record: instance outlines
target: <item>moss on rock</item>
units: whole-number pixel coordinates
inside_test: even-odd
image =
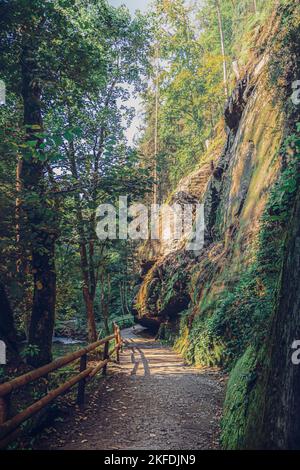
[[[256,370],[256,350],[250,345],[237,362],[231,373],[228,384],[224,408],[224,415],[222,421],[222,433],[221,438],[222,446],[226,449],[240,449],[244,448],[245,435],[247,426],[247,419],[250,395],[257,377]]]

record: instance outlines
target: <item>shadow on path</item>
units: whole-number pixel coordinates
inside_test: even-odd
[[[40,449],[144,449],[149,450],[172,449],[218,449],[219,425],[223,400],[224,378],[218,371],[187,366],[181,357],[169,347],[163,345],[145,333],[132,328],[123,330],[122,334],[126,344],[120,356],[120,364],[109,367],[109,377],[98,379],[99,387],[87,401],[87,405],[83,413],[72,411],[63,424],[59,422],[49,439],[49,434],[40,440],[36,447]]]

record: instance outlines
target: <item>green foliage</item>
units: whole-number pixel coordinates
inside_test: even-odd
[[[5,82],[7,91],[6,104],[0,108],[0,182],[4,189],[1,199],[1,213],[4,231],[0,233],[1,259],[1,278],[8,288],[14,310],[23,335],[29,331],[30,315],[35,285],[33,281],[34,269],[31,273],[32,249],[41,256],[49,254],[47,240],[37,241],[36,233],[47,233],[50,239],[57,238],[55,260],[57,274],[56,307],[57,327],[64,320],[77,319],[77,328],[74,334],[82,336],[86,326],[86,311],[82,293],[87,283],[90,295],[94,298],[94,312],[98,326],[103,329],[103,294],[115,319],[122,317],[124,325],[133,323],[129,313],[135,276],[127,259],[133,251],[123,243],[99,242],[95,232],[97,206],[103,202],[117,203],[119,195],[129,194],[129,199],[140,197],[146,192],[150,181],[148,169],[140,164],[140,156],[136,149],[131,148],[126,139],[125,132],[133,117],[130,99],[143,89],[143,82],[148,73],[148,54],[151,36],[151,26],[146,16],[138,14],[133,18],[125,7],[113,8],[104,0],[58,0],[27,2],[0,0],[0,38],[3,54],[0,66],[0,76]],[[32,83],[36,83],[42,92],[41,97],[33,106],[41,109],[43,123],[24,126],[24,107],[23,86],[25,69],[24,56],[34,64]],[[26,164],[25,178],[34,168],[39,168],[38,176],[24,185],[24,170],[20,178],[18,195],[15,190],[16,161]],[[16,196],[20,201],[19,221],[22,232],[21,241],[16,247],[14,213]],[[25,268],[16,273],[16,260],[22,256]],[[87,261],[83,267],[82,248],[87,252]],[[88,271],[88,281],[83,277]]]
[[[126,328],[128,328],[134,325],[135,324],[133,315],[129,313],[130,314],[124,315],[121,314],[117,315],[112,315],[111,314],[109,323],[110,331],[113,331],[113,323],[117,323],[118,325],[121,329]]]
[[[36,357],[39,353],[39,349],[36,345],[32,344],[27,344],[24,348],[21,353],[21,357],[25,359]]]
[[[223,343],[222,345],[221,339],[214,335],[214,332],[209,330],[209,325],[206,325],[204,321],[196,319],[193,328],[192,333],[190,336],[190,346],[187,352],[187,358],[189,362],[193,362],[201,366],[209,366],[222,365],[224,362],[225,349]]]
[[[156,127],[158,138],[158,153],[156,157],[157,162],[159,196],[162,200],[169,191],[174,189],[181,178],[201,163],[201,157],[216,134],[216,126],[222,115],[225,99],[223,68],[224,63],[221,45],[217,4],[216,0],[206,0],[202,2],[187,3],[182,0],[156,1],[153,7],[153,20],[155,28],[155,42],[152,54],[152,81],[144,97],[146,109],[146,129],[140,145],[147,160],[153,161]],[[255,32],[264,21],[275,1],[256,1],[257,9],[255,14],[253,0],[237,1],[223,0],[219,2],[224,40],[225,62],[227,67],[229,92],[235,85],[235,79],[232,68],[232,60],[239,58],[240,66],[247,60]],[[158,100],[158,110],[156,110],[156,93]]]
[[[189,361],[201,365],[218,365],[230,369],[249,346],[257,347],[265,342],[267,332],[275,303],[278,282],[282,265],[286,232],[292,209],[295,195],[299,184],[299,157],[300,153],[299,124],[296,125],[296,132],[287,137],[283,143],[281,153],[284,164],[277,181],[270,190],[270,195],[262,218],[257,242],[252,247],[248,247],[250,261],[236,277],[230,272],[224,272],[223,279],[225,286],[220,293],[216,294],[212,303],[206,306],[200,305],[201,311],[193,322],[189,337],[189,346],[186,352],[186,356]]]
[[[0,368],[0,382],[5,378],[6,374],[5,375],[5,370],[4,366],[1,365]]]
[[[234,368],[231,372],[227,388],[226,398],[224,406],[224,416],[222,422],[222,434],[221,438],[222,446],[226,449],[243,449],[244,437],[247,423],[246,418],[248,412],[249,402],[249,397],[256,380],[256,350],[250,345],[237,362]]]
[[[188,6],[181,0],[170,2],[157,2],[154,13],[155,17],[155,36],[156,44],[153,53],[153,75],[154,86],[159,86],[158,95],[159,102],[158,111],[158,139],[159,151],[157,157],[157,163],[159,178],[159,190],[161,195],[165,195],[167,191],[172,190],[183,175],[192,170],[199,161],[201,153],[205,148],[205,142],[213,133],[213,128],[222,112],[222,101],[224,97],[224,90],[222,82],[222,59],[220,49],[220,42],[216,43],[213,52],[204,42],[206,36],[211,29],[211,23],[198,25],[194,18],[200,8]],[[150,158],[154,155],[154,136],[156,123],[155,110],[155,93],[152,84],[145,95],[145,101],[147,112],[147,126],[141,143],[142,151]],[[215,31],[218,35],[218,25]]]
[[[167,281],[163,286],[160,295],[161,300],[160,301],[161,304],[160,307],[162,309],[166,308],[171,300],[182,287],[187,284],[188,278],[188,274],[184,267],[180,261],[180,257],[176,262],[175,266],[171,266],[166,270],[165,277]],[[176,265],[178,269],[173,269]],[[180,264],[181,266],[179,270]]]
[[[294,80],[298,80],[298,72],[299,68],[297,56],[299,48],[299,32],[300,26],[299,22],[300,14],[300,3],[293,0],[286,0],[281,2],[279,10],[280,14],[280,25],[278,34],[276,38],[276,42],[273,47],[272,52],[269,75],[270,83],[277,88],[277,98],[284,109],[287,115],[293,115],[296,111],[295,106],[290,98],[292,91],[290,91],[291,77],[294,76]],[[289,84],[288,90],[284,85]],[[291,56],[294,59],[291,61]]]

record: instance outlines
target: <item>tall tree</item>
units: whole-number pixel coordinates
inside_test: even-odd
[[[37,25],[26,24],[23,31],[20,58],[20,64],[22,80],[22,93],[24,109],[24,126],[26,134],[25,142],[35,145],[35,150],[39,152],[39,157],[23,158],[22,167],[19,177],[21,182],[23,191],[28,195],[34,194],[34,198],[27,197],[23,205],[27,226],[30,236],[31,255],[32,259],[31,263],[34,285],[33,301],[28,336],[29,343],[38,347],[39,351],[38,356],[34,356],[32,360],[33,365],[38,365],[49,362],[51,358],[51,350],[55,313],[56,278],[54,257],[55,241],[57,234],[55,215],[46,197],[45,164],[41,147],[43,142],[39,135],[43,130],[43,123],[41,105],[41,98],[42,90],[40,78],[37,74],[38,66],[37,61],[38,31],[43,25],[46,19],[42,13]]]
[[[227,68],[225,50],[224,34],[223,30],[222,17],[221,11],[220,4],[219,0],[216,0],[216,6],[218,18],[219,30],[220,37],[221,47],[223,62],[223,71],[224,87],[226,99],[228,96],[228,85],[227,72]]]
[[[145,133],[141,140],[141,148],[146,160],[153,160],[155,154],[156,142],[160,142],[157,154],[158,195],[160,200],[174,187],[182,176],[193,169],[206,149],[206,141],[213,136],[215,126],[223,110],[224,84],[222,73],[224,56],[220,52],[220,37],[215,0],[209,0],[203,5],[188,5],[182,0],[157,2],[153,12],[155,27],[155,37],[158,47],[152,49],[153,63],[157,62],[156,52],[158,49],[160,68],[158,75],[154,66],[152,73],[153,80],[144,97],[147,116]],[[160,96],[158,111],[156,97],[157,79],[159,80]],[[230,29],[226,18],[224,33],[224,49],[226,45],[225,33]]]
[[[128,11],[123,7],[116,9],[109,9],[110,15],[109,23],[103,21],[103,17],[96,4],[95,8],[91,7],[87,15],[94,29],[93,44],[104,41],[106,53],[106,75],[103,74],[99,81],[99,71],[95,67],[90,73],[91,84],[78,96],[72,95],[72,100],[66,100],[63,96],[61,103],[53,113],[53,122],[69,129],[80,126],[80,133],[74,139],[72,134],[61,142],[61,152],[65,155],[65,159],[56,165],[56,181],[61,185],[74,186],[71,196],[72,202],[76,217],[75,236],[78,242],[80,253],[83,296],[86,310],[88,337],[90,342],[95,341],[97,336],[95,316],[95,299],[100,278],[100,273],[103,262],[104,244],[98,241],[95,230],[97,222],[95,216],[98,205],[102,202],[116,202],[119,194],[143,194],[145,181],[144,174],[138,169],[136,152],[129,148],[124,137],[124,127],[129,124],[134,112],[126,103],[130,97],[130,93],[140,90],[142,74],[146,74],[148,65],[147,54],[149,43],[149,29],[146,25],[146,19],[138,15],[132,20]]]
[[[100,46],[91,41],[91,35],[86,38],[81,26],[86,18],[87,6],[85,1],[70,0],[66,1],[55,0],[47,2],[36,0],[34,2],[16,1],[9,2],[1,0],[1,41],[4,52],[1,70],[9,88],[22,98],[24,138],[21,148],[22,160],[19,169],[19,179],[22,189],[20,194],[21,208],[20,234],[31,251],[29,259],[33,282],[32,308],[28,331],[28,342],[35,346],[38,353],[29,360],[35,367],[51,360],[51,350],[55,311],[56,278],[54,257],[55,241],[58,235],[57,218],[57,207],[53,199],[49,169],[49,163],[55,152],[56,143],[47,138],[47,132],[44,128],[44,121],[49,113],[65,93],[67,83],[72,84],[72,89],[79,93],[91,83],[89,72],[93,67],[97,67],[98,77],[103,71],[104,53]],[[110,21],[106,2],[100,0],[95,2],[103,17]],[[92,30],[93,24],[85,22],[84,27]]]

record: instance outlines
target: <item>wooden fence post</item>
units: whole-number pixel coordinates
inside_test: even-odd
[[[117,336],[117,362],[120,362],[120,351],[121,347],[120,336],[120,330],[118,324],[116,328]]]
[[[109,341],[107,341],[106,343],[105,341],[103,355],[103,360],[105,360],[109,358]],[[102,375],[105,376],[107,372],[107,364],[105,364],[102,370]]]
[[[115,337],[116,351],[116,360],[119,364],[120,360],[119,347],[119,342],[118,327],[115,322],[114,324],[114,333]]]
[[[122,345],[121,332],[120,328],[117,324],[118,341],[119,349],[119,351],[123,352],[122,351]]]
[[[79,381],[78,386],[77,403],[82,406],[83,404],[84,406],[85,396],[85,390],[86,378],[84,378]],[[85,355],[81,356],[80,363],[80,372],[82,372],[86,369],[87,363],[87,354],[83,354]]]
[[[123,347],[121,335],[120,327],[118,327],[118,339],[121,353],[122,351],[123,353]]]

